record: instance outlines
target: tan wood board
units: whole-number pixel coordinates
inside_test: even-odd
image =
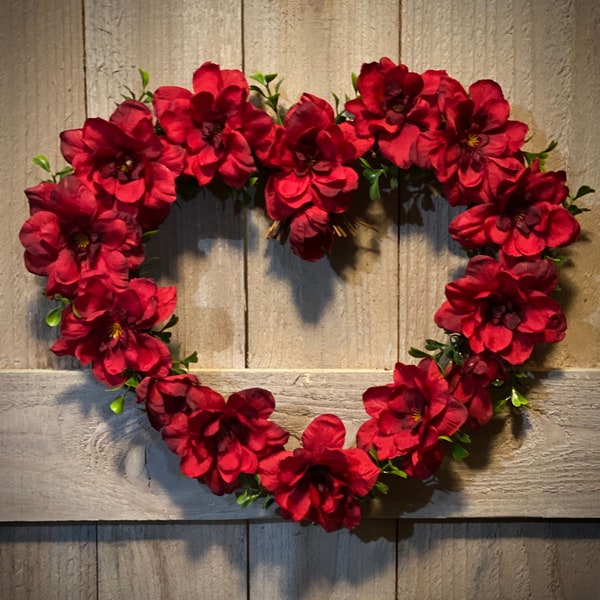
[[[7,600],[97,600],[96,557],[96,528],[94,524],[39,524],[37,525],[1,525],[0,530],[0,597]]]
[[[201,524],[188,522],[182,523],[102,524],[98,525],[98,595],[100,599],[121,600],[158,600],[174,598],[203,598],[219,600],[245,598],[247,594],[247,526],[242,523]]]
[[[425,0],[403,0],[401,18],[401,59],[413,70],[444,69],[466,86],[479,79],[494,78],[501,86],[512,107],[511,117],[526,122],[530,128],[527,149],[541,152],[552,139],[560,142],[546,166],[551,169],[566,169],[570,188],[574,193],[583,183],[600,190],[600,164],[597,150],[600,133],[600,105],[597,101],[600,91],[600,4],[594,0],[541,2],[528,0],[485,0],[476,2]],[[435,212],[410,212],[413,199],[402,198],[399,243],[400,264],[404,265],[400,278],[400,359],[405,360],[409,346],[419,344],[423,338],[440,336],[431,317],[443,299],[444,283],[461,275],[464,256],[456,244],[448,242],[447,227],[456,210],[450,209],[444,201],[437,202]],[[560,298],[567,311],[569,330],[564,342],[536,354],[537,365],[548,367],[597,367],[600,344],[600,280],[597,267],[600,256],[600,247],[595,233],[600,227],[599,194],[583,197],[580,205],[594,210],[579,217],[583,232],[581,242],[563,252],[572,261],[561,269]],[[411,318],[416,305],[424,318]]]
[[[108,407],[111,397],[84,372],[0,372],[0,385],[4,392],[0,436],[3,459],[0,470],[4,484],[0,490],[0,520],[108,520],[264,518],[274,515],[257,507],[240,510],[232,497],[217,498],[196,482],[179,475],[178,458],[167,450],[158,433],[150,428],[141,409],[131,402],[122,416],[112,415]],[[464,517],[600,517],[597,440],[600,399],[600,370],[574,370],[543,373],[538,385],[529,392],[531,409],[516,417],[498,417],[487,430],[474,435],[473,456],[465,465],[449,462],[440,471],[434,487],[401,482],[384,501],[373,500],[365,512],[371,516]],[[225,394],[239,389],[261,386],[273,391],[278,404],[275,419],[290,430],[297,441],[310,419],[324,412],[335,412],[343,418],[348,430],[347,443],[351,446],[356,428],[366,418],[360,398],[365,387],[390,383],[392,372],[360,371],[241,371],[199,371],[200,380]],[[99,497],[106,499],[100,506]]]

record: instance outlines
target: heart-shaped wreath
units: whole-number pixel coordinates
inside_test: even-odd
[[[202,479],[214,494],[236,493],[242,506],[260,497],[278,504],[283,518],[314,521],[329,531],[359,525],[361,498],[386,488],[381,473],[428,480],[439,466],[448,447],[456,460],[467,455],[468,429],[483,426],[497,409],[527,404],[520,385],[529,375],[521,368],[538,343],[558,342],[565,336],[566,322],[560,304],[550,296],[557,285],[558,248],[573,243],[579,235],[577,198],[594,190],[584,186],[570,196],[564,171],[544,171],[544,162],[554,143],[538,154],[523,151],[528,125],[509,119],[510,106],[496,81],[480,79],[467,90],[444,71],[415,72],[384,58],[364,65],[353,81],[357,97],[334,105],[306,92],[286,113],[280,109],[277,75],[255,73],[250,86],[242,73],[207,62],[193,73],[193,92],[177,86],[148,91],[148,74],[140,69],[143,91],[121,102],[108,120],[88,117],[82,128],[61,132],[61,151],[69,166],[54,174],[44,155],[33,158],[52,178],[26,190],[31,214],[20,231],[28,271],[47,278],[45,293],[60,304],[46,316],[49,325],[60,325],[60,336],[51,349],[58,355],[75,355],[103,384],[122,390],[110,407],[121,413],[126,393],[133,392],[170,449],[179,456],[184,475]],[[368,418],[359,428],[355,448],[344,448],[345,428],[338,416],[324,413],[306,426],[299,449],[285,450],[289,433],[270,419],[276,404],[271,392],[257,388],[234,393],[226,400],[187,371],[197,355],[175,360],[168,347],[177,291],[142,275],[146,243],[166,217],[178,194],[193,197],[200,187],[229,192],[235,203],[250,204],[257,189],[264,198],[267,216],[273,221],[267,236],[288,242],[298,257],[315,262],[329,252],[336,237],[348,235],[358,224],[347,216],[361,173],[368,181],[371,199],[379,198],[381,188],[394,190],[405,181],[422,183],[443,194],[451,205],[468,207],[450,223],[450,234],[470,256],[464,276],[446,285],[446,300],[435,314],[435,323],[449,334],[448,342],[426,341],[424,351],[410,348],[419,365],[396,363],[392,384],[367,389],[362,396]]]

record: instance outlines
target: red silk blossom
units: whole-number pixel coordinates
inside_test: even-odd
[[[241,71],[222,69],[217,65],[207,61],[195,71],[193,78],[193,93],[183,88],[171,86],[158,87],[154,95],[153,104],[157,118],[171,142],[184,147],[186,151],[185,173],[194,176],[201,186],[208,185],[217,174],[228,186],[241,187],[257,168],[252,154],[263,146],[273,125],[272,121],[265,112],[255,107],[247,100],[249,92],[248,84]]]
[[[100,381],[110,386],[120,385],[126,381],[131,371],[145,375],[162,377],[168,374],[172,362],[170,353],[165,344],[149,333],[152,327],[170,317],[175,307],[176,299],[175,287],[159,288],[153,280],[141,278],[131,280],[125,289],[116,289],[108,277],[101,273],[91,272],[81,279],[77,296],[71,305],[66,307],[63,313],[60,331],[61,336],[50,349],[57,355],[74,355],[84,366],[92,362],[94,376]]]
[[[260,460],[282,450],[289,437],[288,433],[269,419],[275,407],[275,400],[269,391],[258,388],[244,390],[231,395],[226,403],[222,396],[209,388],[203,388],[194,400],[197,404],[191,413],[180,412],[173,415],[171,421],[161,432],[167,446],[181,458],[181,471],[190,478],[202,477],[213,493],[220,495],[231,492],[239,487],[238,476],[244,473],[253,474],[257,472]]]
[[[482,354],[474,354],[470,356],[460,365],[456,364],[451,366],[445,373],[445,377],[448,381],[450,396],[465,405],[468,410],[468,417],[466,421],[466,426],[472,428],[481,427],[491,419],[493,411],[492,401],[489,390],[490,383],[495,380],[506,380],[507,376],[506,370],[502,361],[492,353],[487,352]]]
[[[524,123],[508,120],[510,107],[497,83],[491,80],[480,80],[471,85],[468,94],[458,82],[446,75],[440,77],[439,90],[437,95],[439,112],[444,126],[421,133],[416,142],[417,163],[427,168],[431,167],[438,180],[442,183],[447,200],[452,205],[490,202],[500,182],[521,170],[520,149],[523,144],[528,127]]]
[[[329,213],[343,213],[349,208],[352,198],[352,191],[358,187],[358,176],[355,170],[345,165],[359,156],[364,143],[359,141],[350,123],[336,124],[333,109],[326,101],[310,94],[305,93],[286,115],[284,125],[275,127],[271,136],[272,142],[267,152],[259,154],[262,162],[275,171],[267,181],[265,192],[266,213],[273,220],[284,220],[292,217],[304,207],[311,204]]]
[[[491,202],[473,206],[457,216],[450,225],[449,230],[453,238],[464,247],[469,249],[497,244],[505,254],[516,257],[523,256],[531,257],[538,256],[548,247],[553,248],[570,244],[579,239],[580,227],[577,221],[562,204],[569,192],[565,184],[566,176],[565,171],[551,172],[541,172],[537,158],[531,166],[523,169],[513,181],[509,180],[500,183],[495,196]]]
[[[400,168],[409,168],[413,161],[413,147],[430,112],[430,107],[419,98],[424,86],[423,76],[410,71],[404,64],[397,65],[387,57],[382,57],[380,61],[363,64],[357,80],[357,86],[360,96],[346,103],[345,107],[347,111],[354,115],[354,125],[359,136],[372,141],[376,140],[383,155]]]
[[[30,202],[31,217],[22,226],[19,236],[25,251],[24,258],[27,269],[34,274],[47,276],[46,294],[51,297],[58,293],[67,298],[73,298],[77,290],[80,277],[92,270],[104,272],[116,287],[122,288],[126,286],[130,270],[141,266],[144,256],[140,226],[130,214],[104,209],[89,189],[76,177],[71,175],[56,184],[46,182],[25,190]]]
[[[290,221],[289,243],[295,254],[308,261],[315,261],[320,259],[331,250],[333,242],[333,235],[330,226],[330,222],[329,213],[313,205],[310,205],[296,214]]]
[[[556,287],[557,275],[553,262],[547,259],[515,262],[512,266],[502,256],[499,261],[487,256],[480,255],[471,259],[466,269],[465,276],[446,285],[446,300],[434,316],[435,323],[448,331],[463,334],[467,339],[472,350],[477,354],[489,350],[514,365],[520,364],[529,358],[536,343],[553,343],[563,339],[566,331],[566,321],[559,303],[548,295]]]
[[[433,360],[425,358],[418,366],[397,363],[394,370],[394,380],[391,384],[369,388],[363,395],[364,406],[371,418],[360,427],[357,433],[357,446],[366,451],[375,449],[380,460],[401,458],[404,470],[410,475],[420,479],[429,478],[444,458],[440,436],[452,436],[467,420],[467,410],[464,405],[450,397],[448,383]]]
[[[90,189],[101,194],[105,202],[136,216],[144,230],[156,229],[168,213],[170,205],[176,200],[175,179],[183,169],[184,153],[182,149],[169,143],[155,133],[152,114],[148,107],[136,100],[126,100],[119,105],[108,120],[100,118],[88,118],[82,128],[61,132],[61,150],[66,160],[73,166],[75,173]]]
[[[313,419],[302,435],[302,447],[292,451],[283,451],[260,462],[259,472],[261,483],[265,489],[273,494],[284,518],[300,521],[305,519],[319,524],[328,532],[344,527],[352,529],[360,523],[361,517],[359,498],[368,494],[377,481],[379,470],[366,453],[358,448],[344,449],[345,427],[336,415],[325,414]]]
[[[200,407],[207,393],[212,393],[211,389],[201,385],[196,375],[186,374],[169,375],[164,377],[145,377],[136,388],[136,399],[138,403],[144,402],[150,423],[155,429],[159,430],[164,426],[170,424],[174,415],[180,413],[189,414]]]

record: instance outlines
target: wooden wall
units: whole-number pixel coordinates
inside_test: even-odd
[[[569,322],[568,338],[558,348],[537,354],[535,363],[547,372],[532,395],[532,410],[520,421],[498,420],[490,433],[475,441],[482,459],[444,469],[435,488],[399,487],[384,507],[374,502],[358,532],[326,534],[317,528],[282,522],[257,508],[241,511],[230,499],[217,499],[178,475],[177,465],[133,406],[120,417],[109,414],[107,394],[68,359],[58,359],[47,351],[55,333],[44,325],[40,283],[24,271],[17,233],[28,212],[22,190],[41,177],[28,158],[43,151],[58,166],[58,131],[80,126],[86,116],[108,116],[124,85],[137,85],[137,65],[151,71],[151,85],[191,85],[192,71],[206,59],[246,71],[279,72],[284,78],[284,101],[291,105],[304,90],[323,95],[351,92],[349,73],[382,56],[401,59],[413,69],[444,68],[465,83],[489,76],[499,81],[514,106],[513,114],[532,125],[531,148],[540,149],[552,138],[560,143],[551,167],[568,169],[571,185],[600,187],[600,7],[592,0],[244,0],[3,0],[0,4],[0,88],[3,100],[0,122],[1,196],[0,337],[0,473],[0,599],[304,598],[593,599],[600,585],[600,443],[597,432],[600,421],[600,290],[597,197],[586,197],[585,205],[596,210],[581,217],[585,237],[568,255],[574,260],[562,271],[562,295]],[[395,359],[407,359],[406,348],[436,334],[431,317],[463,260],[445,233],[452,211],[440,203],[419,222],[403,203],[374,204],[362,209],[373,226],[317,264],[302,264],[290,251],[262,238],[266,220],[257,211],[240,218],[214,198],[199,199],[174,211],[156,243],[162,281],[178,284],[181,324],[175,337],[182,354],[199,349],[202,380],[224,392],[260,384],[273,390],[279,402],[278,417],[297,437],[313,415],[328,410],[344,415],[350,436],[361,419],[360,390],[387,381]]]

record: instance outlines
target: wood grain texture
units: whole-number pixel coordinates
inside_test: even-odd
[[[227,600],[247,597],[246,569],[247,559],[247,525],[238,523],[223,523],[208,525],[194,523],[120,524],[99,524],[98,529],[98,595],[99,599],[122,600],[148,600],[205,598]]]
[[[394,201],[389,199],[386,204],[368,202],[365,190],[361,190],[356,199],[355,213],[379,231],[363,227],[356,238],[339,242],[330,257],[313,264],[301,261],[290,250],[262,237],[268,226],[268,220],[256,210],[251,216],[248,234],[248,366],[256,368],[352,368],[393,366],[397,352],[397,230]],[[282,102],[287,108],[296,102],[304,90],[332,101],[331,91],[342,97],[352,92],[350,74],[359,70],[362,62],[385,54],[398,58],[399,9],[397,1],[379,0],[370,2],[338,0],[299,2],[295,0],[268,0],[244,2],[244,31],[245,65],[248,74],[257,70],[279,73],[283,79]],[[385,29],[377,26],[383,19],[386,23]]]
[[[42,281],[26,272],[23,262],[23,250],[17,235],[28,214],[28,206],[23,190],[38,183],[47,175],[30,161],[37,154],[47,154],[53,168],[58,169],[65,164],[59,153],[58,132],[72,125],[73,121],[82,122],[85,114],[82,54],[83,48],[81,7],[80,0],[21,0],[0,2],[0,88],[4,107],[0,114],[0,175],[2,182],[0,231],[3,247],[0,259],[0,321],[6,324],[1,334],[0,353],[0,368],[65,368],[72,363],[69,359],[58,359],[44,351],[56,334],[44,325],[44,316],[51,304],[41,299]]]
[[[9,600],[96,600],[96,528],[94,524],[44,525],[5,525],[0,526],[0,597]]]
[[[308,599],[323,598],[338,599],[353,598],[388,599],[394,597],[396,574],[396,521],[366,521],[353,532],[341,531],[327,534],[319,526],[302,526],[290,523],[251,524],[249,553],[250,567],[249,587],[251,600],[267,598],[278,599]]]
[[[90,115],[109,116],[126,85],[137,91],[141,90],[137,66],[149,70],[151,90],[162,85],[177,85],[191,90],[193,73],[205,60],[220,63],[223,68],[242,68],[242,38],[241,3],[237,0],[218,2],[165,2],[161,1],[97,2],[89,0],[85,6],[88,107]],[[244,223],[240,216],[234,216],[230,201],[226,206],[212,195],[202,193],[188,202],[180,200],[157,236],[148,247],[147,256],[159,256],[159,262],[149,271],[164,285],[177,285],[178,301],[176,313],[187,326],[181,328],[175,341],[175,353],[182,358],[197,349],[202,367],[243,367],[245,358]]]
[[[139,408],[131,405],[122,416],[109,414],[110,397],[83,372],[1,372],[0,385],[4,392],[0,436],[3,459],[0,470],[4,484],[0,490],[0,520],[71,520],[258,519],[270,516],[259,507],[240,510],[232,497],[214,497],[204,487],[179,475],[177,458],[166,449],[157,433],[151,430]],[[431,485],[397,482],[384,502],[375,499],[366,506],[366,515],[374,517],[465,518],[488,517],[600,518],[597,440],[600,399],[600,370],[551,372],[529,393],[531,409],[521,417],[496,419],[486,431],[473,436],[473,457],[465,464],[448,462]],[[347,442],[350,446],[357,427],[365,418],[360,399],[361,389],[391,382],[391,372],[357,371],[200,371],[202,382],[224,393],[259,385],[270,389],[279,403],[275,417],[297,440],[310,420],[319,413],[335,412],[345,421],[348,431]]]
[[[399,533],[398,556],[398,598],[405,600],[418,600],[443,597],[449,600],[473,600],[483,598],[487,600],[528,600],[533,599],[556,600],[583,600],[596,598],[600,579],[597,563],[600,558],[600,526],[599,522],[518,522],[416,523],[401,520]]]
[[[404,0],[402,4],[402,59],[412,70],[443,69],[466,85],[478,79],[492,78],[499,82],[512,105],[512,116],[529,124],[531,138],[528,147],[536,151],[543,149],[552,138],[560,143],[547,165],[550,169],[567,169],[570,187],[575,190],[584,183],[600,190],[600,167],[597,158],[597,141],[600,135],[600,106],[597,101],[600,90],[600,39],[597,34],[600,23],[600,5],[594,0],[560,0],[550,3],[533,0],[486,0],[478,2],[423,0]],[[402,270],[400,290],[400,324],[400,357],[405,359],[408,346],[421,344],[425,338],[440,335],[431,317],[443,299],[443,283],[462,274],[463,258],[456,245],[448,241],[447,226],[456,211],[439,201],[435,212],[422,214],[424,224],[415,224],[415,214],[405,215],[401,210],[400,251]],[[581,242],[564,253],[573,260],[561,272],[561,302],[566,306],[569,329],[566,340],[559,345],[536,352],[537,365],[547,367],[594,367],[598,365],[597,353],[588,350],[600,348],[600,280],[596,273],[600,252],[594,233],[600,225],[600,212],[595,210],[579,218],[584,232]],[[598,194],[582,200],[581,205],[591,208],[599,207]],[[409,318],[414,306],[419,306],[422,318]],[[404,200],[410,207],[412,199]]]

